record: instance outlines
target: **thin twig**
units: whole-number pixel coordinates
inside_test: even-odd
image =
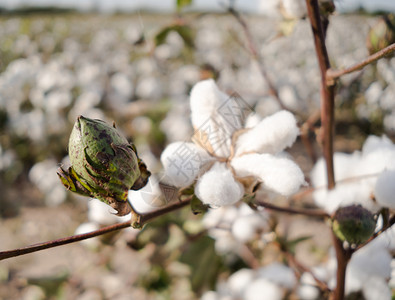
[[[327,218],[331,217],[324,211],[319,209],[307,209],[299,208],[283,207],[277,206],[273,204],[265,202],[261,200],[255,200],[253,204],[264,207],[275,211],[292,214],[297,214],[321,218]]]
[[[357,71],[372,63],[389,54],[395,51],[395,43],[394,43],[381,50],[370,56],[361,62],[347,68],[340,70],[338,70],[328,69],[326,73],[327,81],[327,85],[332,85],[334,80],[335,79],[340,77],[343,75]]]
[[[27,254],[43,250],[76,242],[80,241],[105,234],[111,232],[126,228],[132,226],[131,221],[121,223],[104,227],[98,230],[88,233],[76,235],[54,240],[49,241],[28,246],[16,249],[5,251],[0,251],[0,260]],[[138,220],[138,225],[142,226],[155,218],[179,209],[189,204],[192,198],[187,199],[149,213],[140,216]]]

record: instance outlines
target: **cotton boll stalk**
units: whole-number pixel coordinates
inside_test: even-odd
[[[243,177],[248,176],[256,176],[262,181],[265,187],[284,196],[288,196],[298,191],[301,185],[305,183],[303,172],[301,170],[293,161],[285,158],[281,158],[268,154],[249,154],[234,158],[230,163],[236,172],[237,176]]]
[[[176,142],[167,146],[160,157],[164,168],[164,175],[169,184],[172,184],[176,187],[186,187],[192,184],[201,171],[203,167],[213,159],[209,155],[204,149],[192,143],[180,142]]]
[[[299,130],[297,126],[295,117],[290,112],[283,110],[272,115],[262,120],[260,123],[250,130],[238,137],[236,145],[236,156],[245,153],[253,152],[274,154],[282,151],[293,144],[299,134]]]
[[[245,291],[244,296],[242,299],[249,300],[259,300],[266,299],[275,300],[279,300],[283,299],[283,292],[280,287],[266,279],[262,278],[258,278],[248,285]]]
[[[231,205],[239,201],[242,197],[244,193],[244,188],[239,182],[234,179],[232,172],[228,169],[224,163],[218,163],[218,162],[213,165],[213,167],[200,178],[199,178],[195,187],[195,193],[198,198],[204,203],[214,207],[218,207],[222,206]]]
[[[385,171],[381,173],[376,182],[375,190],[374,194],[376,200],[381,206],[393,209],[395,208],[395,170],[388,170],[390,171]]]

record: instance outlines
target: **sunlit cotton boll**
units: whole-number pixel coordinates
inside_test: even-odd
[[[299,133],[295,117],[289,112],[283,110],[265,118],[253,128],[245,133],[239,136],[236,146],[236,156],[245,153],[253,152],[274,154],[282,151],[287,147],[291,146],[295,141]]]
[[[242,197],[244,193],[244,189],[242,185],[234,179],[232,172],[228,169],[224,163],[215,163],[211,169],[207,172],[200,178],[199,178],[195,188],[195,192],[197,196],[202,202],[211,206],[216,207],[228,205],[231,205],[239,201]]]
[[[259,269],[258,272],[259,277],[264,278],[271,281],[272,282],[281,286],[290,289],[292,289],[296,283],[296,278],[294,272],[288,267],[280,263],[276,262],[275,262]]]
[[[253,239],[257,233],[258,230],[266,226],[266,221],[262,217],[257,214],[251,214],[246,216],[238,217],[232,225],[232,233],[235,238],[239,241],[243,243],[247,242]]]
[[[395,208],[395,170],[391,170],[389,171],[383,171],[378,178],[376,183],[374,195],[376,200],[381,206],[386,207],[393,209]]]
[[[203,167],[213,159],[204,149],[192,143],[180,142],[176,142],[167,146],[161,155],[161,162],[164,168],[165,174],[165,180],[176,187],[186,187],[192,184],[201,171]]]
[[[248,176],[255,176],[261,180],[265,187],[282,195],[288,196],[298,191],[301,185],[305,183],[303,172],[301,170],[294,162],[286,158],[278,157],[268,154],[249,154],[234,158],[231,162],[232,167],[235,169],[237,175],[241,177]]]

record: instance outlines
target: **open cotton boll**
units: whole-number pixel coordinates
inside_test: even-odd
[[[102,202],[97,199],[93,199],[88,202],[88,217],[89,221],[104,225],[110,225],[119,222],[123,222],[129,220],[131,216],[130,214],[121,217],[115,215],[116,211],[103,202]]]
[[[391,140],[386,136],[384,135],[381,137],[370,135],[365,141],[362,150],[363,155],[366,155],[379,149],[386,148],[393,149],[393,151],[395,147]]]
[[[390,288],[389,288],[387,280],[381,277],[371,277],[362,287],[363,294],[365,299],[368,300],[377,300],[379,299],[384,300],[388,300],[392,299],[392,294]]]
[[[239,201],[242,197],[244,193],[244,189],[242,185],[234,179],[232,172],[228,169],[224,163],[220,163],[216,162],[210,170],[205,173],[201,178],[199,178],[195,187],[195,193],[198,198],[204,203],[214,207],[218,207],[222,206],[231,205]]]
[[[236,145],[236,156],[245,153],[254,152],[274,154],[280,152],[294,143],[299,134],[299,130],[296,123],[296,120],[293,114],[287,111],[283,110],[272,115],[264,119],[253,128],[238,137]]]
[[[131,204],[136,212],[142,214],[150,212],[157,209],[158,207],[162,207],[166,204],[166,200],[159,186],[159,180],[155,176],[151,175],[148,182],[142,189],[138,190],[130,190],[128,193],[128,199]]]
[[[244,297],[242,297],[242,299],[247,300],[259,300],[266,299],[275,300],[279,300],[283,299],[283,293],[282,289],[275,284],[266,279],[262,278],[258,278],[248,285],[244,293]]]
[[[235,238],[240,242],[245,243],[253,239],[257,233],[258,229],[266,227],[266,221],[262,217],[257,214],[252,214],[254,215],[249,215],[237,218],[232,226],[232,233]]]
[[[227,284],[232,293],[233,297],[241,299],[242,295],[249,283],[253,280],[255,276],[255,272],[253,270],[244,268],[239,270],[231,275],[228,280]]]
[[[164,175],[168,181],[176,187],[186,187],[192,184],[204,166],[208,163],[213,160],[205,150],[198,146],[192,143],[180,142],[176,142],[168,145],[161,155],[161,161],[164,168]]]
[[[381,206],[394,209],[395,207],[395,170],[392,170],[388,171],[383,171],[378,178],[376,182],[374,194],[376,200]]]
[[[289,159],[281,158],[268,154],[258,154],[254,153],[234,158],[230,163],[236,172],[237,176],[243,177],[248,176],[256,176],[262,181],[265,187],[282,195],[288,196],[298,191],[301,185],[305,184],[304,176],[299,166]]]
[[[259,277],[265,278],[266,279],[283,287],[287,288],[292,289],[296,283],[296,278],[294,272],[288,267],[280,263],[276,262],[275,262],[259,269],[258,272]]]

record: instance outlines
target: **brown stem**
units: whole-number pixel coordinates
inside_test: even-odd
[[[264,207],[268,209],[274,210],[280,212],[292,214],[299,214],[314,217],[322,218],[326,218],[330,217],[325,211],[318,209],[304,209],[300,208],[282,207],[278,206],[265,202],[261,200],[255,200],[253,204]]]
[[[252,57],[257,63],[261,74],[267,84],[269,89],[269,93],[274,97],[279,104],[281,108],[292,112],[292,110],[285,105],[281,99],[265,68],[264,67],[263,61],[258,51],[251,33],[249,28],[247,24],[243,18],[239,13],[239,12],[232,7],[229,7],[228,10],[231,15],[235,17],[235,18],[241,26],[244,32],[246,39],[247,39],[248,49]]]
[[[132,226],[131,221],[125,222],[113,225],[107,226],[98,230],[88,233],[71,236],[64,238],[49,241],[28,246],[16,249],[5,251],[0,251],[0,260],[27,254],[43,250],[76,242],[80,241],[105,234],[110,232],[115,231],[126,228]],[[187,199],[149,213],[139,216],[138,220],[133,220],[138,222],[137,226],[142,226],[153,219],[160,216],[179,209],[189,204],[192,198]]]
[[[331,189],[335,186],[334,170],[333,165],[333,146],[334,124],[334,85],[327,86],[326,73],[329,68],[330,70],[330,64],[325,42],[319,9],[318,0],[306,0],[308,14],[312,28],[315,48],[321,74],[321,120],[322,126],[321,131],[324,156],[326,162],[328,183],[328,188]]]
[[[344,249],[342,241],[338,239],[332,230],[332,237],[336,255],[337,263],[337,267],[336,280],[337,284],[334,292],[333,299],[336,300],[343,300],[345,295],[345,290],[346,270],[347,266],[350,259],[352,255],[353,251],[352,249]]]
[[[335,79],[342,76],[343,75],[357,71],[372,63],[389,54],[395,51],[395,43],[394,43],[381,50],[370,56],[361,62],[351,66],[342,70],[336,70],[328,69],[326,75],[327,79],[327,83],[328,85],[332,85]]]

